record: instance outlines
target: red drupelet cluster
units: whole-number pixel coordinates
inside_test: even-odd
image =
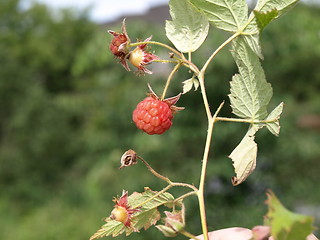
[[[137,105],[136,109],[133,112],[133,120],[138,128],[151,135],[156,134],[162,134],[170,128],[172,124],[173,114],[169,104],[167,102],[156,99],[152,97],[147,97]]]

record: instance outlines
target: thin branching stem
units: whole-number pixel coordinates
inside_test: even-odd
[[[161,98],[161,100],[164,100],[165,98],[165,96],[171,81],[175,72],[179,69],[182,64],[182,62],[179,62],[173,69],[169,75],[164,88]]]
[[[238,32],[234,34],[230,37],[217,48],[208,59],[204,65],[201,70],[202,73],[204,74],[208,66],[216,55],[227,45],[233,40],[241,34]]]
[[[220,117],[216,117],[215,121],[224,121],[233,122],[248,123],[253,124],[266,123],[270,123],[275,122],[279,119],[262,120],[243,119],[234,118]]]
[[[174,182],[170,183],[174,186],[186,187],[191,188],[194,192],[198,192],[198,188],[197,188],[193,185],[185,183]]]
[[[165,181],[169,184],[167,185],[174,186],[187,187],[191,189],[196,192],[199,190],[195,187],[196,186],[190,184],[177,182],[173,182],[168,178],[160,174],[153,169],[142,157],[138,156],[136,157],[139,159],[145,164],[149,171],[157,177],[164,181]]]
[[[170,60],[160,59],[158,60],[153,60],[153,62],[164,63],[176,63],[176,64],[180,62],[177,60]]]
[[[201,175],[198,194],[199,205],[200,211],[201,223],[203,232],[204,240],[209,240],[208,233],[207,223],[206,218],[205,204],[204,197],[204,187],[206,174],[206,170],[207,166],[209,153],[211,144],[212,136],[215,120],[215,119],[220,111],[224,104],[224,102],[220,104],[213,117],[210,117],[208,124],[207,136],[206,140],[204,153],[202,163]]]
[[[152,41],[148,41],[144,42],[140,42],[132,43],[131,42],[130,47],[140,46],[139,45],[149,44],[158,45],[164,47],[168,49],[172,52],[176,54],[178,56],[183,60],[185,60],[185,59],[184,55],[175,49],[166,44],[160,42]]]
[[[200,239],[198,238],[192,234],[183,229],[183,230],[180,231],[179,233],[180,233],[187,237],[191,239],[198,240]]]
[[[174,200],[173,202],[176,203],[182,200],[183,200],[188,197],[193,195],[197,195],[197,191],[192,191],[187,193],[183,195],[182,195]]]
[[[153,169],[142,157],[138,156],[136,157],[141,160],[146,166],[150,172],[158,178],[166,182],[170,185],[172,184],[171,180],[168,178],[160,174]]]
[[[205,108],[208,121],[208,123],[209,123],[212,117],[212,116],[208,100],[205,87],[204,78],[204,74],[205,73],[201,72],[200,73],[198,76],[199,81],[200,85],[201,92]]]

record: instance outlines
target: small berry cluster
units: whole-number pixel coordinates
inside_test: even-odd
[[[116,58],[118,58],[120,63],[122,64],[127,71],[130,71],[127,61],[128,60],[133,66],[137,68],[138,73],[146,73],[151,74],[153,73],[144,66],[151,64],[155,60],[159,60],[159,57],[147,51],[147,44],[141,44],[136,47],[133,51],[130,51],[131,46],[131,42],[126,30],[125,21],[123,21],[122,29],[122,33],[118,33],[111,30],[107,31],[114,36],[109,47],[110,50]],[[143,41],[147,42],[151,40],[151,36],[148,38]]]
[[[156,134],[161,135],[170,128],[172,124],[172,120],[175,112],[182,109],[173,105],[179,100],[181,93],[177,96],[167,99],[160,99],[152,90],[150,86],[149,87],[150,91],[149,96],[139,103],[133,113],[133,120],[138,128],[151,135]],[[122,33],[118,33],[111,30],[108,31],[113,37],[109,47],[110,50],[123,66],[126,70],[130,71],[127,61],[129,61],[133,66],[137,68],[138,73],[145,73],[151,74],[153,73],[149,70],[144,67],[156,60],[159,60],[159,57],[147,51],[147,44],[142,42],[140,45],[135,44],[136,48],[132,51],[130,51],[131,45],[130,39],[127,33],[125,25],[125,21],[123,21],[122,29]],[[152,39],[150,37],[143,42],[148,42]]]

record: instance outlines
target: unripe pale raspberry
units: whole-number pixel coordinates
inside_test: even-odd
[[[133,112],[133,120],[138,128],[151,135],[156,134],[162,134],[170,128],[172,124],[173,115],[171,107],[167,102],[151,97],[147,97],[137,105],[136,109]]]

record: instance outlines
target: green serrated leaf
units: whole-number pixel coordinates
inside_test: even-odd
[[[283,110],[283,106],[284,104],[282,101],[268,116],[265,120],[276,120],[273,122],[266,123],[266,126],[270,132],[276,136],[278,136],[280,132],[280,126],[279,119],[281,114]]]
[[[184,94],[188,92],[192,89],[193,86],[195,91],[197,90],[199,86],[199,82],[195,77],[194,75],[193,77],[189,79],[182,82],[183,84],[183,90],[182,94]]]
[[[265,75],[260,63],[259,59],[256,55],[240,36],[233,43],[232,55],[235,60],[239,70],[239,74],[234,75],[230,83],[231,89],[231,94],[228,95],[230,99],[232,109],[234,114],[242,118],[254,120],[263,120],[267,115],[267,106],[272,96],[272,88],[270,84],[266,82]]]
[[[196,7],[202,10],[208,18],[211,23],[218,28],[227,31],[232,32],[236,32],[244,26],[247,21],[248,17],[248,7],[245,0],[189,0]]]
[[[309,216],[298,214],[291,212],[284,207],[278,199],[273,192],[269,191],[267,194],[268,199],[267,200],[267,204],[269,209],[267,215],[267,219],[270,226],[272,235],[275,240],[299,240],[306,239],[308,235],[314,230],[313,223],[313,218]]]
[[[169,39],[175,46],[178,50],[185,53],[194,51],[198,49],[202,44],[206,38],[208,34],[209,28],[209,23],[207,17],[203,13],[199,11],[188,1],[174,0],[170,0],[169,4],[170,8],[170,14],[172,18],[172,21],[166,21],[166,27],[165,25],[166,34]]]
[[[262,51],[260,43],[260,36],[259,32],[255,32],[257,33],[254,33],[246,35],[242,35],[243,38],[246,43],[251,49],[260,59],[264,59],[262,52]]]
[[[282,15],[286,12],[298,2],[300,0],[280,0],[282,1],[276,0],[259,0],[257,3],[256,7],[253,9],[260,12],[266,12],[271,11],[274,9],[276,9],[278,13],[278,17]]]
[[[278,16],[278,11],[277,9],[273,9],[267,12],[262,12],[255,10],[253,11],[255,15],[257,25],[261,33],[265,27],[273,20]]]
[[[160,214],[157,208],[162,205],[166,205],[170,203],[174,200],[173,196],[169,193],[166,192],[161,194],[148,188],[145,188],[145,190],[143,193],[139,193],[135,192],[128,197],[128,207],[133,208],[140,207],[140,211],[136,212],[132,217],[131,221],[132,223],[132,227],[127,227],[121,222],[106,218],[106,223],[89,239],[91,240],[96,239],[107,236],[111,236],[115,237],[125,232],[127,236],[136,231],[138,231],[142,228],[146,229],[155,224],[160,218]]]
[[[228,157],[232,159],[235,172],[236,176],[232,178],[232,183],[234,186],[238,185],[244,181],[245,181],[248,176],[253,172],[256,166],[257,149],[257,145],[254,141],[254,135],[257,130],[254,128],[250,128],[249,130],[237,147],[236,147]]]
[[[242,35],[244,39],[247,44],[256,54],[259,58],[263,59],[263,56],[260,43],[260,34],[267,25],[274,19],[278,16],[278,11],[275,9],[272,10],[267,12],[260,12],[256,10],[253,11],[254,15],[253,14],[254,17],[249,19],[248,23],[243,32],[244,34]]]
[[[135,229],[139,229],[143,228],[146,230],[151,226],[156,224],[159,219],[160,221],[161,216],[159,212],[156,208],[153,208],[153,209],[146,211],[140,214],[138,214],[131,220],[135,223],[133,225]]]
[[[128,200],[128,204],[132,206],[141,205],[139,204],[143,203],[143,210],[146,210],[155,208],[161,205],[165,204],[174,200],[173,196],[170,193],[166,192],[161,194],[156,197],[153,197],[159,193],[157,191],[153,191],[149,188],[145,187],[145,192],[141,193],[136,192],[129,196]],[[150,198],[154,198],[146,203],[144,203],[144,202],[150,199]]]
[[[115,237],[121,234],[125,231],[125,227],[122,223],[118,221],[112,220],[110,218],[106,219],[107,223],[102,226],[95,234],[90,237],[90,240],[101,238],[107,236],[111,236]]]
[[[247,22],[243,26],[242,33],[247,43],[254,52],[262,59],[263,59],[260,43],[260,34],[263,29],[273,20],[279,17],[284,13],[290,9],[298,0],[281,0],[283,1],[275,0],[259,0],[255,8],[251,13]]]

